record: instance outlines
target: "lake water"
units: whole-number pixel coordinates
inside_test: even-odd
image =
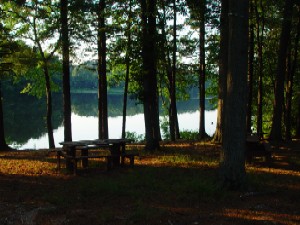
[[[5,134],[7,143],[11,146],[17,149],[35,149],[48,148],[48,138],[46,133],[45,116],[46,112],[45,99],[37,99],[33,97],[25,95],[13,95],[7,93],[4,97],[4,112]],[[98,124],[97,113],[98,109],[97,102],[97,94],[79,94],[72,94],[72,140],[96,139],[98,135]],[[180,130],[198,131],[199,127],[199,99],[191,99],[186,101],[177,101],[179,126]],[[122,96],[108,95],[108,112],[109,116],[108,120],[109,132],[109,138],[120,138],[122,126]],[[127,110],[126,131],[134,133],[138,135],[144,135],[145,131],[144,123],[143,106],[135,101],[129,99]],[[63,141],[64,130],[63,126],[62,99],[61,94],[54,95],[53,112],[53,120],[54,136],[56,147],[60,147],[59,142]],[[205,112],[205,128],[208,135],[213,135],[216,128],[217,110],[209,110]],[[212,109],[207,100],[206,107]],[[163,111],[161,108],[160,115],[163,115]],[[163,120],[163,116],[159,119]]]
[[[98,125],[98,118],[91,116],[80,116],[73,113],[72,116],[72,136],[73,140],[78,140],[97,139]],[[182,113],[178,115],[178,117],[180,130],[198,131],[199,127],[199,111],[195,111],[193,112]],[[138,134],[145,134],[144,119],[144,114],[137,114],[132,116],[128,116],[126,121],[127,125],[126,131],[131,132]],[[116,117],[108,117],[109,135],[110,138],[121,138],[122,120],[121,115]],[[33,149],[48,148],[48,138],[45,133],[43,136],[37,139],[31,139],[25,144],[19,147],[19,149]],[[205,128],[208,135],[212,136],[215,132],[216,126],[217,111],[215,109],[210,111],[206,111],[205,116],[206,120],[205,124]],[[59,143],[63,141],[64,128],[61,126],[54,131],[54,137],[56,146],[60,146]]]

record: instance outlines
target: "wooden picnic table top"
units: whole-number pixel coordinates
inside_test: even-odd
[[[97,139],[93,140],[85,140],[73,141],[61,142],[58,144],[65,146],[73,147],[80,146],[95,145],[99,145],[106,146],[110,144],[124,144],[132,142],[132,140],[130,139]]]

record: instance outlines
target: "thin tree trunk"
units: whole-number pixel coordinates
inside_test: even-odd
[[[125,138],[126,136],[126,122],[127,104],[128,88],[129,82],[130,64],[131,43],[131,27],[132,9],[132,0],[130,0],[129,3],[129,16],[127,22],[127,43],[125,60],[126,66],[125,83],[124,88],[123,107],[123,111],[122,130],[122,138]]]
[[[223,147],[221,154],[220,170],[221,174],[221,182],[224,187],[231,189],[239,189],[244,184],[245,178],[245,151],[246,129],[247,88],[248,38],[248,10],[249,0],[243,0],[237,1],[233,0],[229,0],[229,40],[228,44],[229,50],[228,58],[227,89],[225,116]]]
[[[61,27],[62,43],[63,65],[63,98],[64,120],[64,141],[72,141],[72,137],[71,116],[71,105],[70,84],[70,71],[69,48],[70,44],[69,42],[68,23],[68,0],[61,0],[60,8],[61,12]]]
[[[273,107],[273,114],[271,131],[270,136],[270,140],[277,141],[282,141],[282,115],[283,111],[284,93],[284,80],[286,69],[286,62],[287,52],[288,46],[290,42],[290,38],[292,18],[293,4],[293,0],[285,0],[285,4],[282,27],[279,46],[278,56],[277,69],[275,83],[275,97]]]
[[[257,35],[258,55],[258,64],[259,62],[258,71],[258,84],[257,105],[257,133],[259,137],[263,137],[263,132],[262,128],[263,122],[262,120],[263,116],[263,69],[264,68],[263,63],[263,47],[264,27],[264,15],[262,15],[261,20],[258,11],[258,7],[262,8],[262,13],[264,13],[262,2],[261,0],[260,1],[260,5],[259,7],[257,1],[255,1],[255,8],[257,24]]]
[[[252,110],[253,90],[253,84],[254,64],[254,23],[252,17],[254,13],[253,6],[253,1],[250,1],[250,12],[249,10],[250,15],[251,19],[250,17],[249,42],[249,47],[248,70],[248,95],[247,114],[247,133],[252,133]]]
[[[200,60],[199,77],[199,94],[200,92],[199,101],[200,114],[199,135],[199,139],[203,139],[203,138],[207,137],[207,135],[205,131],[205,75],[206,70],[205,72],[206,67],[205,62],[205,21],[206,1],[202,0],[200,4],[201,4],[200,13],[200,24],[199,35],[200,45],[199,49],[200,53]]]
[[[295,136],[296,138],[300,138],[300,97],[298,97],[298,106],[297,104],[298,110],[298,116],[296,117],[297,119],[296,132]]]
[[[176,70],[177,70],[176,66],[177,56],[176,58],[177,48],[177,17],[176,0],[173,0],[173,10],[174,14],[173,25],[173,53],[172,72],[170,77],[169,75],[170,91],[170,106],[169,110],[170,130],[171,140],[174,141],[179,138],[180,138],[179,129],[178,119],[177,114],[176,93]]]
[[[297,66],[298,54],[299,41],[300,33],[300,9],[298,5],[298,21],[296,34],[294,46],[293,62],[291,62],[291,53],[290,56],[290,64],[292,64],[288,73],[286,85],[286,100],[285,121],[285,126],[286,130],[285,135],[285,139],[286,141],[290,141],[292,137],[291,132],[292,111],[292,98],[293,94],[294,78]]]
[[[108,119],[107,98],[107,87],[106,64],[106,42],[105,19],[105,6],[106,8],[105,0],[100,0],[99,2],[98,17],[98,115],[99,119],[98,130],[98,135],[99,139],[108,139]]]
[[[228,67],[227,63],[228,53],[228,14],[229,0],[222,0],[221,6],[220,31],[220,41],[219,64],[219,75],[218,94],[217,123],[216,127],[216,131],[214,135],[213,141],[217,143],[222,143],[223,139],[223,134],[224,122],[223,124],[224,116],[224,108],[226,100],[227,78],[227,73]]]
[[[164,51],[162,51],[162,56],[164,63],[166,67],[166,71],[168,82],[167,86],[169,94],[169,105],[168,107],[169,121],[170,140],[174,141],[180,137],[179,129],[177,112],[176,97],[176,61],[177,43],[177,38],[176,40],[177,33],[177,23],[176,6],[174,1],[173,4],[174,20],[173,27],[173,60],[171,63],[170,53],[169,48],[167,43],[165,27],[166,25],[166,8],[165,3],[166,2],[162,1],[163,18],[161,23],[161,27],[163,40],[163,44],[162,44]]]
[[[46,90],[46,124],[47,128],[48,140],[49,148],[55,148],[54,136],[53,135],[52,116],[52,97],[51,84],[50,79],[48,62],[51,57],[52,53],[51,52],[50,57],[46,58],[40,41],[38,37],[36,25],[36,18],[33,19],[34,34],[34,38],[39,50],[39,52],[42,58],[43,64],[43,68],[45,80]]]
[[[55,148],[55,144],[54,140],[52,122],[52,97],[50,80],[48,67],[47,62],[48,61],[44,61],[44,72],[46,84],[46,92],[47,110],[46,119],[48,138],[49,146],[50,150],[51,148]]]

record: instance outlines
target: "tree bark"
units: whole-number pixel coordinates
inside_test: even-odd
[[[257,26],[257,30],[256,35],[257,35],[258,55],[258,82],[257,103],[257,133],[259,137],[263,136],[263,107],[263,68],[264,70],[263,61],[263,47],[264,27],[264,16],[263,14],[261,19],[258,11],[258,7],[262,9],[262,13],[264,13],[263,4],[262,6],[262,1],[260,0],[260,5],[259,7],[257,1],[255,1],[255,7]]]
[[[217,120],[216,130],[213,139],[214,142],[218,143],[222,143],[223,139],[223,130],[224,126],[223,122],[224,118],[224,108],[226,100],[227,78],[227,73],[228,67],[227,63],[228,53],[228,20],[229,0],[223,0],[221,4],[220,30],[220,41],[219,64],[219,73],[218,96]]]
[[[221,173],[221,182],[224,187],[231,189],[237,189],[241,188],[245,180],[245,151],[246,129],[246,118],[247,96],[247,75],[248,41],[248,10],[249,0],[243,0],[237,1],[233,0],[229,0],[229,39],[228,46],[229,50],[228,59],[227,84],[224,127],[223,151],[221,153],[220,171]]]
[[[254,23],[252,19],[253,13],[254,15],[253,2],[251,1],[249,2],[250,6],[250,10],[249,12],[250,16],[249,39],[249,46],[248,69],[248,93],[247,116],[247,120],[246,118],[247,124],[247,133],[252,133],[252,111],[253,91],[253,84],[254,64]]]
[[[164,0],[160,3],[162,4],[163,16],[160,23],[162,32],[162,48],[165,50],[162,50],[162,58],[166,69],[166,73],[168,82],[167,86],[169,95],[169,104],[168,109],[169,119],[169,123],[170,139],[173,141],[180,138],[179,126],[178,121],[177,111],[176,96],[176,74],[177,70],[176,66],[177,56],[176,58],[177,46],[177,11],[176,2],[177,1],[173,0],[173,11],[174,15],[173,24],[173,60],[171,61],[169,48],[167,43],[166,24],[166,8]]]
[[[279,47],[278,55],[277,68],[275,83],[275,97],[273,105],[273,114],[271,131],[270,136],[270,140],[277,141],[282,141],[282,115],[283,111],[284,93],[284,80],[286,69],[286,64],[287,50],[290,43],[290,38],[292,18],[293,4],[293,0],[286,0],[285,5],[281,33]]]
[[[105,6],[106,8],[105,0],[100,0],[99,2],[98,17],[98,115],[99,119],[98,130],[98,135],[99,139],[107,139],[108,137],[108,120],[107,97],[107,86],[106,63],[106,42],[105,19]]]
[[[54,140],[52,122],[52,99],[51,86],[49,72],[48,68],[47,61],[44,61],[44,72],[46,84],[46,100],[47,108],[46,119],[48,138],[49,146],[50,150],[51,148],[55,148],[55,144]]]
[[[157,88],[157,82],[156,59],[156,15],[156,0],[141,0],[142,18],[142,50],[143,72],[143,98],[144,108],[145,128],[146,144],[145,149],[150,151],[154,150],[159,149],[160,132],[159,123],[158,97]]]
[[[64,122],[64,141],[72,141],[72,136],[71,115],[71,105],[70,84],[70,68],[69,51],[70,41],[69,43],[68,21],[68,0],[61,0],[60,8],[61,12],[61,29],[62,43],[63,65],[63,100]]]
[[[205,131],[205,78],[206,74],[205,53],[205,20],[206,2],[207,1],[203,0],[199,3],[201,4],[200,10],[200,14],[199,23],[200,21],[199,35],[200,45],[199,49],[200,53],[199,62],[200,60],[199,69],[199,95],[200,93],[199,100],[199,104],[200,118],[199,123],[200,121],[199,128],[199,139],[203,139],[203,138],[207,137],[207,135]]]
[[[124,87],[123,107],[123,111],[122,128],[122,138],[125,138],[126,136],[126,122],[127,106],[128,88],[129,82],[130,66],[130,62],[131,44],[131,28],[132,10],[132,0],[130,0],[129,3],[129,14],[127,22],[127,43],[125,60],[126,66],[125,82]]]
[[[3,99],[2,92],[2,85],[0,80],[0,151],[5,151],[14,150],[8,146],[5,139],[5,133],[4,122],[3,117],[4,119],[3,106],[3,102],[2,97]]]
[[[298,97],[298,106],[297,104],[298,110],[297,123],[296,128],[296,132],[295,136],[296,138],[300,138],[300,97]]]
[[[44,52],[40,41],[38,37],[38,34],[36,26],[36,20],[34,17],[33,22],[34,34],[34,38],[39,50],[39,52],[41,56],[43,64],[43,68],[45,81],[46,89],[46,124],[47,128],[48,140],[49,148],[55,148],[55,144],[54,139],[52,121],[52,95],[50,78],[49,69],[49,65],[48,63],[51,57],[54,53],[54,52],[50,54],[50,57],[46,57]]]
[[[170,126],[170,132],[171,140],[174,141],[179,138],[180,138],[179,127],[177,114],[176,93],[176,70],[177,70],[176,66],[177,56],[176,58],[177,48],[177,13],[176,0],[173,0],[173,10],[174,14],[173,25],[173,45],[172,72],[170,73],[169,80],[170,86],[169,90],[170,94],[169,118]]]
[[[285,116],[285,129],[286,127],[285,134],[285,140],[289,142],[292,138],[291,130],[292,116],[292,99],[293,95],[294,77],[296,72],[298,57],[298,52],[300,33],[300,9],[298,5],[298,20],[296,34],[294,44],[294,46],[293,61],[291,55],[292,54],[290,51],[289,57],[289,61],[290,67],[287,74],[286,91],[286,95]]]

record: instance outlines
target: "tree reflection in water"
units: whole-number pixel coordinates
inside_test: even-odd
[[[17,94],[13,95],[4,95],[4,111],[5,129],[7,141],[10,145],[20,149],[39,149],[48,147],[48,141],[46,131],[45,118],[46,108],[44,99],[39,99],[26,95]],[[97,113],[98,108],[97,103],[97,94],[85,93],[78,94],[72,94],[72,128],[73,140],[88,139],[97,139],[97,128],[98,124]],[[182,102],[178,102],[178,111],[179,125],[181,130],[190,130],[197,131],[199,124],[198,98]],[[118,95],[109,95],[108,100],[109,120],[108,118],[109,128],[109,138],[121,138],[122,112],[122,96]],[[144,124],[143,109],[142,105],[133,100],[129,100],[128,104],[127,121],[126,131],[133,132],[137,134],[144,134]],[[54,94],[53,117],[54,137],[57,148],[59,142],[63,141],[63,129],[62,124],[63,120],[62,109],[62,99],[60,94]],[[206,131],[211,136],[215,130],[216,110],[206,111]]]

